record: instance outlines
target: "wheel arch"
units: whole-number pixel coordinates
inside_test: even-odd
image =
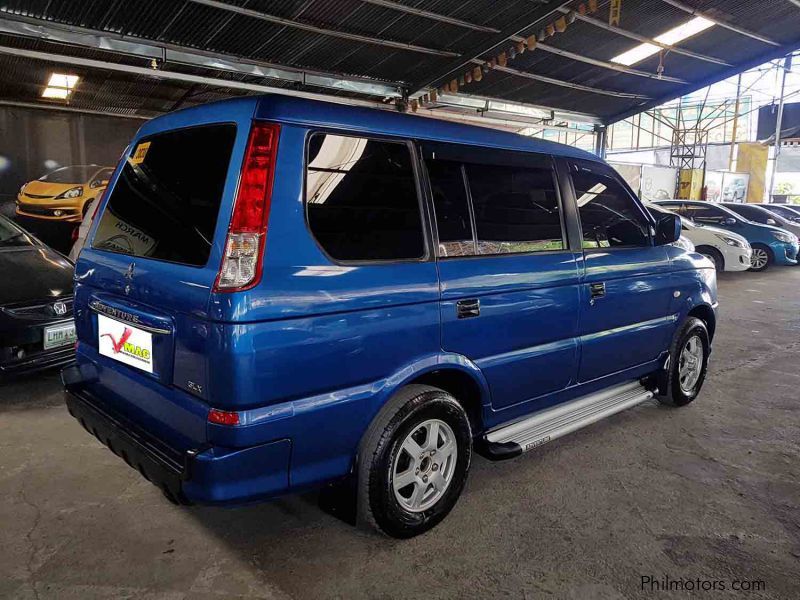
[[[709,339],[713,340],[716,327],[716,314],[712,307],[706,304],[701,304],[694,307],[688,312],[687,317],[694,317],[699,319],[705,323],[709,335]]]

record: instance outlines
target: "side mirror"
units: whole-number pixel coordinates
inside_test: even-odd
[[[655,239],[656,245],[664,245],[674,243],[680,238],[681,232],[681,221],[679,215],[664,215],[657,220],[656,227],[656,232]]]
[[[733,217],[725,217],[721,222],[722,225],[731,226],[737,225],[738,224],[738,220]]]
[[[770,218],[769,217],[766,221],[766,224],[771,225],[777,225],[777,223],[774,219]]]

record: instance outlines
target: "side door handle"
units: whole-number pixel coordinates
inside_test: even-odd
[[[589,285],[590,291],[590,304],[593,305],[596,300],[605,296],[606,292],[605,283],[603,282],[598,282],[596,283],[592,283]]]
[[[457,301],[456,305],[457,315],[457,319],[476,317],[480,315],[480,299],[466,299]]]

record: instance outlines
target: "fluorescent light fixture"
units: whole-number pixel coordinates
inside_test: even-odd
[[[715,23],[702,17],[696,17],[656,37],[655,41],[667,45],[674,45],[691,37],[713,26]],[[660,47],[650,43],[643,43],[611,59],[612,62],[628,66],[633,65],[659,52]]]
[[[67,99],[74,89],[80,77],[73,75],[69,75],[57,73],[52,73],[48,83],[42,94],[42,98],[59,99]]]
[[[53,87],[64,88],[69,90],[73,89],[79,80],[79,76],[54,73],[53,72],[48,83],[48,87]]]
[[[46,87],[42,94],[42,98],[59,99],[67,99],[69,96],[70,92],[71,91],[63,88]]]

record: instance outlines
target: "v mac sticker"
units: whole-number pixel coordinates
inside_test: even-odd
[[[147,153],[152,142],[144,142],[139,144],[138,144],[130,160],[134,164],[141,164],[145,159]]]
[[[153,369],[152,342],[152,334],[137,328],[102,315],[98,315],[98,346],[100,354],[111,358],[133,367],[152,373]]]

